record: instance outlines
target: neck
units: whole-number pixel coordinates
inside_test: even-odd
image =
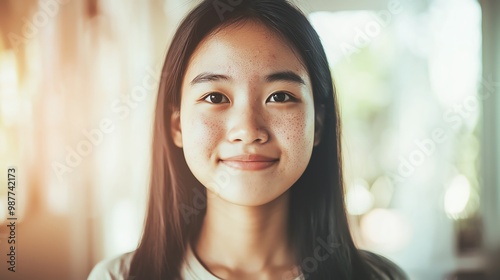
[[[289,191],[265,205],[255,206],[243,206],[230,203],[215,195],[207,194],[207,209],[200,233],[194,249],[199,259],[208,267],[223,267],[227,269],[252,272],[265,270],[270,267],[294,266],[294,261],[292,252],[288,245],[288,239],[287,235],[288,221]]]

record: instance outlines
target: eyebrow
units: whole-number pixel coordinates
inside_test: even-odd
[[[222,80],[227,81],[231,79],[227,76],[219,74],[205,72],[198,75],[191,81],[191,85],[194,85],[199,83],[208,82],[218,81]]]
[[[305,85],[305,81],[297,74],[291,71],[282,71],[284,72],[279,72],[273,73],[267,76],[266,77],[266,81],[269,82],[279,81],[292,82],[301,84]]]
[[[297,83],[305,85],[305,81],[297,74],[291,71],[280,71],[282,72],[277,72],[269,74],[265,78],[266,82],[270,82],[281,81]],[[205,72],[198,75],[192,80],[190,84],[193,85],[205,82],[226,81],[232,80],[229,76],[207,72]]]

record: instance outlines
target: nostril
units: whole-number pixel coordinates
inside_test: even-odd
[[[243,142],[248,144],[257,143],[264,143],[268,141],[269,139],[269,134],[266,129],[247,127],[243,127],[245,128],[234,129],[228,132],[228,140],[232,142]]]

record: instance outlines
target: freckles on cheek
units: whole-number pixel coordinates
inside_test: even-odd
[[[281,143],[281,145],[287,149],[290,154],[297,155],[301,155],[306,152],[308,147],[310,146],[313,141],[313,129],[311,130],[305,113],[287,113],[277,118],[275,124],[278,129],[276,129],[276,136]]]
[[[276,127],[279,127],[278,132],[281,141],[286,141],[288,146],[303,146],[310,135],[307,127],[307,120],[305,114],[295,114],[291,113],[289,114],[284,114],[276,119]]]
[[[199,114],[192,117],[189,122],[189,133],[191,140],[194,145],[192,148],[199,150],[204,149],[202,148],[209,149],[213,145],[217,145],[217,140],[220,136],[223,131],[222,123],[212,116],[201,114]]]

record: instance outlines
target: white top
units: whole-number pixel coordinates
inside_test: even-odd
[[[133,280],[134,278],[127,279],[133,255],[133,252],[129,252],[114,258],[104,260],[98,263],[92,270],[87,280]],[[221,279],[212,274],[202,265],[194,254],[189,244],[188,245],[185,261],[182,265],[181,272],[182,279],[187,280],[221,280]],[[300,274],[295,278],[286,278],[292,280],[304,280],[304,275]],[[289,276],[294,275],[297,271],[291,271]]]

